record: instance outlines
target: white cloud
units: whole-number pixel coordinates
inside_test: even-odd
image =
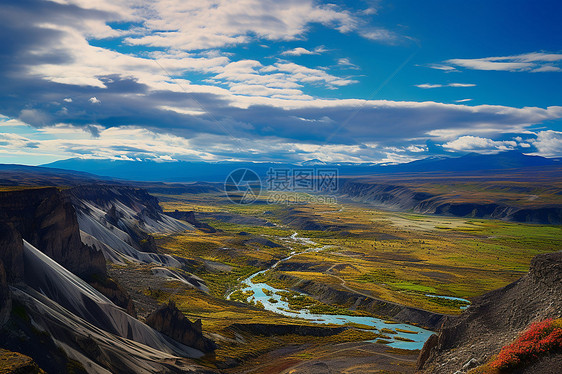
[[[188,50],[218,48],[246,43],[256,37],[268,40],[295,40],[305,33],[311,23],[318,23],[342,32],[351,32],[356,26],[357,21],[349,12],[331,5],[322,5],[310,0],[241,0],[236,2],[225,0],[205,0],[195,1],[167,0],[150,3],[135,9],[135,13],[146,15],[143,24],[145,35],[131,36],[126,39],[127,43],[134,45],[143,45]]]
[[[462,136],[455,140],[443,144],[444,148],[456,151],[477,151],[483,153],[496,153],[501,151],[512,150],[517,147],[517,142],[513,140],[505,141],[496,141],[486,138],[471,136]]]
[[[427,84],[421,84],[415,85],[416,87],[424,89],[437,88],[443,87],[443,85],[441,84],[429,84],[425,83]]]
[[[172,161],[177,157],[200,160],[215,160],[214,156],[203,149],[193,150],[190,141],[184,138],[168,134],[156,133],[146,129],[129,126],[124,126],[99,130],[99,137],[94,137],[88,132],[68,124],[59,124],[55,126],[35,130],[26,136],[7,133],[0,133],[1,152],[8,153],[18,150],[30,154],[42,154],[57,155],[61,158],[77,157],[86,158],[115,159],[126,159],[131,160],[137,157],[159,161]]]
[[[315,52],[307,50],[307,49],[300,47],[298,47],[293,49],[282,52],[281,55],[297,56],[304,55],[311,55],[315,54]]]
[[[68,103],[71,103],[72,102],[72,98],[65,98],[62,100]]]
[[[412,145],[411,145],[406,148],[407,151],[416,153],[423,152],[427,151],[427,147],[423,147]]]
[[[386,29],[379,28],[377,29],[364,29],[359,32],[360,35],[365,38],[370,40],[387,43],[394,43],[400,39],[399,35],[391,31]]]
[[[454,67],[448,65],[438,64],[430,64],[426,66],[434,69],[441,70],[448,72],[456,71],[458,70]]]
[[[373,7],[370,7],[366,9],[361,12],[366,15],[374,15],[378,13],[377,9]]]
[[[317,55],[323,53],[327,51],[324,46],[320,46],[315,48],[315,49],[311,51],[301,47],[299,47],[282,52],[281,55],[290,56],[311,55]]]
[[[562,69],[559,67],[554,66],[550,65],[544,65],[540,67],[534,69],[530,72],[558,72],[562,71]]]
[[[26,123],[21,121],[17,119],[11,119],[8,117],[0,115],[0,127],[23,127],[28,126]]]
[[[427,84],[419,84],[414,86],[424,89],[436,88],[447,87],[475,87],[476,85],[477,84],[460,83],[440,84],[431,84],[425,83]]]
[[[455,100],[456,103],[460,103],[472,101],[474,99],[469,98],[465,98],[467,99],[463,99]]]
[[[359,67],[351,62],[349,58],[341,58],[339,59],[338,60],[337,65],[343,67],[350,69],[354,69],[356,70],[360,69]]]
[[[562,60],[562,54],[547,53],[539,52],[525,54],[501,57],[491,57],[471,59],[450,59],[445,61],[445,63],[469,69],[478,70],[506,71],[515,72],[525,71],[532,72],[557,72],[562,70],[554,64],[559,64]]]
[[[127,54],[93,45],[88,42],[99,31],[102,38],[116,35],[102,22],[84,22],[85,30],[71,17],[61,17],[61,24],[43,24],[32,31],[50,36],[45,43],[26,45],[17,62],[22,81],[37,83],[38,91],[33,93],[33,100],[22,100],[10,112],[13,116],[38,128],[42,136],[56,136],[60,139],[35,139],[43,152],[55,152],[67,156],[101,157],[107,156],[135,158],[139,154],[180,157],[231,157],[223,151],[232,148],[235,152],[255,152],[251,156],[275,158],[270,152],[272,143],[278,144],[277,153],[287,156],[290,149],[314,159],[293,144],[308,144],[310,153],[320,156],[323,150],[311,146],[329,140],[336,144],[325,157],[334,159],[379,160],[383,155],[366,144],[376,143],[397,148],[388,153],[421,153],[419,144],[428,139],[452,142],[459,137],[471,135],[489,138],[508,132],[523,131],[541,122],[562,117],[562,107],[536,108],[519,108],[484,105],[473,106],[425,102],[349,99],[323,99],[306,94],[307,85],[333,89],[356,83],[353,77],[337,75],[325,67],[300,65],[283,60],[236,60],[235,55],[213,49],[196,52],[185,49],[212,45],[222,38],[228,44],[231,39],[241,38],[240,43],[250,40],[285,40],[284,29],[297,30],[286,37],[300,40],[313,22],[345,32],[358,31],[360,27],[349,13],[338,14],[336,6],[320,6],[311,1],[262,2],[281,11],[272,15],[264,12],[257,0],[184,2],[173,0],[149,6],[119,0],[107,1],[89,7],[120,7],[117,15],[79,10],[81,16],[91,13],[93,18],[125,19],[127,15],[118,13],[133,7],[132,17],[144,25],[143,29],[127,30],[129,37],[139,43],[144,36],[162,36],[163,50]],[[225,26],[209,22],[242,12],[244,6],[251,8],[249,17],[230,18]],[[543,58],[548,66],[555,66],[555,57],[526,56],[528,63],[537,63],[533,59]],[[292,5],[300,10],[319,10],[314,16],[296,14],[292,9],[284,13]],[[173,149],[166,148],[164,134],[172,133],[170,141],[179,144]],[[121,118],[137,126],[134,132],[117,121]],[[197,84],[186,79],[193,72],[204,83]],[[195,146],[213,137],[217,146]],[[231,137],[239,138],[247,147],[240,151]],[[63,110],[59,103],[66,102],[71,96],[74,101]],[[52,126],[59,122],[72,123],[76,127]],[[349,59],[338,60],[339,66],[349,66]],[[176,35],[186,44],[172,45]],[[451,83],[451,87],[465,87],[468,83]],[[337,148],[358,142],[360,147]],[[116,134],[127,141],[123,143],[111,136]],[[265,21],[254,23],[254,17],[264,17]],[[103,100],[92,112],[92,104]],[[415,137],[415,148],[408,148]],[[138,132],[143,125],[148,133]],[[225,132],[235,135],[220,137]],[[256,138],[266,144],[262,148]],[[376,38],[385,38],[382,31]],[[77,4],[87,0],[73,0]],[[161,9],[166,4],[170,9]]]
[[[551,130],[541,131],[536,134],[536,139],[529,140],[537,149],[539,155],[550,157],[555,156],[562,156],[562,132]]]
[[[218,52],[212,51],[196,55],[180,51],[154,52],[150,53],[150,58],[124,54],[90,45],[84,36],[77,31],[68,27],[56,26],[56,29],[63,32],[61,42],[57,44],[58,53],[70,56],[66,63],[48,64],[39,64],[28,67],[30,74],[58,83],[105,88],[112,81],[102,78],[111,75],[117,75],[135,80],[140,84],[146,84],[151,90],[172,91],[177,92],[199,90],[223,95],[229,93],[216,84],[228,85],[231,94],[241,95],[251,91],[250,96],[260,95],[281,98],[295,98],[310,99],[300,90],[303,84],[323,85],[330,89],[355,83],[353,79],[337,77],[321,69],[315,69],[292,63],[281,61],[272,65],[264,66],[259,61],[251,60],[232,61]],[[196,86],[183,79],[172,79],[167,75],[179,76],[192,71],[213,75],[208,81],[213,85],[207,86]],[[38,55],[53,53],[51,48],[38,49],[32,52]],[[325,50],[322,45],[313,50],[319,53]]]
[[[100,104],[101,102],[100,100],[95,97],[91,97],[88,101],[93,104]]]

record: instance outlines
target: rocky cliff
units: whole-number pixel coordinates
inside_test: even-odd
[[[343,195],[357,201],[368,203],[381,208],[398,211],[413,211],[417,213],[445,215],[460,217],[500,219],[517,222],[548,224],[562,224],[562,206],[553,204],[533,207],[524,207],[496,202],[491,202],[476,198],[467,201],[452,194],[441,193],[435,194],[419,191],[414,187],[407,184],[377,183],[360,180],[344,180],[339,192]]]
[[[201,320],[192,323],[176,306],[171,300],[168,304],[155,311],[147,317],[146,322],[148,325],[177,341],[188,346],[193,347],[207,353],[214,351],[216,347],[215,343],[203,336],[202,329]]]
[[[0,221],[0,263],[4,266],[1,268],[9,270],[5,274],[6,281],[11,283],[22,281],[24,277],[23,258],[23,253],[22,238],[19,232],[15,228],[12,223]]]
[[[105,261],[102,253],[82,243],[76,214],[71,202],[62,195],[57,188],[33,188],[0,192],[0,220],[7,224],[11,224],[19,234],[24,239],[70,271],[78,275],[101,274],[106,274]]]
[[[532,259],[529,273],[508,286],[488,293],[473,301],[472,305],[460,317],[445,319],[437,337],[427,340],[418,360],[418,368],[422,373],[448,374],[457,372],[464,373],[473,368],[486,362],[504,346],[514,340],[529,324],[549,318],[560,318],[562,314],[562,252],[538,255]],[[543,372],[529,369],[520,372],[525,373]]]
[[[4,325],[9,318],[12,306],[12,301],[11,294],[9,290],[9,284],[15,282],[22,282],[24,278],[23,251],[22,239],[20,235],[15,229],[11,223],[4,222],[0,222],[0,327]]]
[[[69,199],[56,188],[16,188],[0,193],[0,347],[32,357],[40,367],[49,372],[64,373],[69,372],[82,373],[85,369],[74,367],[82,365],[91,373],[117,372],[121,373],[156,372],[168,373],[209,372],[188,359],[204,355],[199,350],[176,341],[134,318],[115,303],[121,302],[125,308],[130,302],[118,284],[107,278],[103,253],[82,243],[76,212]],[[151,212],[143,212],[146,218]]]
[[[107,277],[106,270],[106,263],[102,252],[84,244],[81,239],[76,212],[68,198],[56,188],[27,188],[0,192],[0,244],[3,249],[0,253],[0,259],[4,264],[8,282],[12,283],[24,280],[22,239],[24,239],[68,270],[88,281],[118,305],[128,310],[131,315],[135,315],[135,311],[131,301],[125,291]]]
[[[81,232],[82,240],[100,251],[108,261],[122,264],[129,262],[151,263],[167,266],[182,267],[182,260],[168,255],[159,254],[152,234],[170,234],[194,228],[190,225],[163,214],[157,199],[149,194],[146,190],[126,186],[106,185],[85,185],[71,188],[64,191],[65,196],[71,201],[77,212],[78,222]]]

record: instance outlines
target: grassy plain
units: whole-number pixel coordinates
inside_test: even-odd
[[[557,251],[562,245],[562,227],[513,223],[494,220],[456,218],[381,211],[354,203],[326,204],[313,201],[300,205],[266,204],[267,195],[258,204],[246,205],[233,204],[219,194],[185,194],[181,195],[159,195],[164,211],[181,210],[194,210],[199,219],[220,230],[212,234],[196,231],[159,239],[157,244],[171,253],[201,262],[198,275],[207,281],[215,297],[222,297],[236,286],[238,280],[254,272],[268,267],[291,252],[303,250],[307,245],[286,239],[293,233],[310,238],[320,246],[329,246],[320,251],[305,253],[295,256],[266,274],[273,283],[276,274],[284,273],[329,284],[336,288],[352,290],[375,297],[436,312],[457,314],[462,303],[444,299],[425,296],[429,294],[465,298],[471,298],[505,285],[520,277],[527,271],[532,257],[539,253]],[[262,237],[277,243],[281,247],[270,247],[251,240],[256,237]],[[249,224],[242,217],[256,217],[269,225]],[[303,221],[312,222],[325,230],[306,230]],[[225,265],[230,271],[213,271],[213,263]],[[216,213],[228,215],[229,220],[218,219]]]

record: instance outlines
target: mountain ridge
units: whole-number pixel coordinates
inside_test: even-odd
[[[545,166],[562,166],[561,162],[557,160],[535,155],[529,155],[516,151],[508,151],[495,154],[485,154],[471,153],[458,157],[431,157],[406,163],[393,165],[333,163],[328,163],[316,159],[303,162],[299,164],[266,162],[267,163],[237,162],[216,162],[190,161],[159,162],[147,160],[137,161],[79,159],[75,158],[58,161],[40,166],[46,168],[56,168],[90,173],[109,177],[143,181],[187,182],[202,181],[216,182],[224,180],[230,172],[238,168],[246,168],[254,170],[260,177],[265,178],[270,168],[301,168],[305,167],[328,168],[337,168],[340,175],[361,175],[412,172],[435,172],[486,171]]]

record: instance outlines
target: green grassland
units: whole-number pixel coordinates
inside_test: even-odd
[[[310,203],[290,205],[265,204],[266,197],[256,205],[235,205],[218,194],[161,196],[163,210],[193,210],[197,212],[225,212],[242,216],[262,218],[276,225],[271,227],[225,222],[215,219],[199,218],[221,231],[212,234],[195,231],[158,239],[157,244],[170,253],[202,262],[211,261],[228,265],[229,271],[210,271],[203,265],[197,274],[207,281],[215,297],[222,297],[234,288],[239,280],[256,271],[264,269],[291,252],[304,249],[305,245],[285,240],[294,232],[312,239],[320,246],[331,246],[321,251],[299,254],[266,275],[269,285],[280,286],[277,274],[286,273],[301,278],[323,282],[337,288],[344,287],[382,299],[437,312],[454,314],[459,312],[460,303],[424,296],[430,294],[467,298],[474,297],[512,282],[527,271],[532,257],[539,253],[557,251],[562,245],[562,227],[513,223],[495,220],[467,219],[381,211],[358,204],[332,204]],[[290,214],[311,219],[330,230],[306,230],[283,223]],[[263,237],[281,245],[274,248],[247,242],[248,237]]]

